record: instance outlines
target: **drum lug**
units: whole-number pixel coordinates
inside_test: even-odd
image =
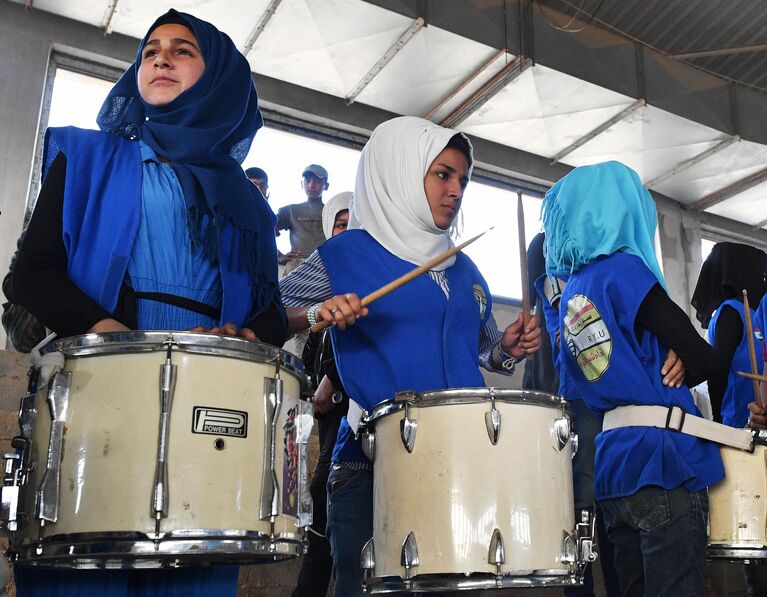
[[[563,450],[571,438],[571,434],[570,421],[568,417],[562,417],[554,421],[554,430],[556,446],[559,451]]]
[[[263,471],[260,510],[260,519],[265,520],[278,516],[279,511],[279,487],[275,470],[276,444],[276,428],[282,404],[283,384],[278,372],[276,378],[264,378],[264,404],[265,422]]]
[[[409,418],[409,405],[406,403],[405,410],[405,417],[400,421],[401,439],[403,444],[408,452],[412,453],[415,444],[418,426],[417,420]]]
[[[309,528],[313,521],[313,514],[314,504],[309,489],[309,485],[307,481],[308,471],[308,455],[309,451],[308,446],[314,422],[314,418],[311,412],[311,408],[308,403],[299,401],[297,407],[300,414],[297,418],[298,434],[297,432],[299,455],[299,486],[298,491],[299,495],[298,504],[298,526]]]
[[[403,543],[401,554],[401,564],[405,569],[405,578],[411,578],[412,574],[412,568],[419,566],[420,562],[415,534],[411,530]]]
[[[570,437],[572,451],[571,455],[571,459],[574,459],[575,455],[576,455],[579,448],[579,438],[578,434],[572,433]]]
[[[35,394],[27,394],[21,398],[20,402],[18,419],[21,437],[27,440],[31,441],[37,411],[35,407]]]
[[[58,517],[59,496],[60,488],[60,468],[63,446],[64,427],[67,414],[72,372],[58,372],[50,383],[47,399],[51,418],[51,426],[46,467],[43,477],[35,497],[36,506],[35,513],[37,518],[45,521],[56,522]]]
[[[365,544],[361,552],[361,567],[366,573],[366,575],[373,575],[375,567],[375,559],[374,538],[371,537]]]
[[[488,436],[492,444],[497,445],[501,428],[501,421],[502,419],[500,411],[496,409],[495,402],[493,399],[491,410],[485,413],[485,422]]]
[[[501,531],[497,528],[493,532],[489,545],[488,558],[488,563],[496,566],[496,575],[500,576],[502,573],[502,566],[505,562],[505,549]]]
[[[376,446],[375,435],[372,430],[367,430],[362,435],[362,448],[365,455],[371,462],[374,462],[375,454],[375,444]]]
[[[575,569],[578,563],[577,543],[572,534],[569,533],[563,530],[561,562],[570,566],[571,569]]]

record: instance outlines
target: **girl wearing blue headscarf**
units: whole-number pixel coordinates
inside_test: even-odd
[[[70,127],[49,129],[46,134],[43,171],[44,183],[13,274],[15,299],[60,336],[131,329],[209,329],[279,344],[283,342],[285,319],[277,288],[276,253],[273,230],[274,216],[257,188],[248,181],[240,166],[262,121],[249,66],[227,35],[197,18],[171,10],[154,23],[139,47],[136,61],[113,87],[97,117],[101,132]]]
[[[714,376],[726,376],[726,369],[712,348],[697,333],[683,311],[670,299],[654,250],[656,219],[655,204],[634,171],[616,161],[577,168],[554,185],[543,201],[543,219],[547,245],[546,264],[548,275],[569,278],[560,302],[559,319],[563,349],[558,364],[561,378],[573,387],[563,391],[579,394],[593,411],[605,413],[617,407],[631,405],[679,406],[684,412],[699,416],[688,387]],[[595,496],[603,512],[608,535],[615,550],[615,563],[623,595],[679,596],[703,594],[707,532],[707,488],[724,477],[718,445],[668,429],[635,425],[602,431],[596,438],[595,473]],[[687,386],[665,386],[659,373],[669,348],[677,352],[685,364]]]
[[[205,330],[282,344],[286,322],[277,287],[277,254],[273,235],[274,216],[256,187],[247,180],[240,166],[262,121],[248,63],[225,34],[196,17],[171,10],[152,25],[140,44],[136,60],[109,93],[97,120],[102,131],[89,131],[70,127],[46,131],[44,183],[12,276],[17,301],[60,335],[139,329]],[[59,570],[17,567],[15,572],[18,596],[236,595],[238,568],[233,566],[163,570]]]

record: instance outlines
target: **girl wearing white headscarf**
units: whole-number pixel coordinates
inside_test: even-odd
[[[320,245],[313,255],[281,283],[281,293],[289,311],[293,332],[321,320],[336,324],[332,333],[338,371],[352,402],[338,434],[328,486],[328,534],[335,566],[335,596],[361,595],[360,550],[372,534],[372,464],[365,456],[354,434],[362,412],[406,389],[418,391],[484,386],[479,364],[491,370],[512,372],[515,363],[538,348],[540,330],[534,317],[524,331],[521,317],[501,334],[492,318],[490,289],[469,257],[460,253],[365,309],[358,299],[452,247],[449,231],[460,206],[473,164],[472,146],[464,135],[419,118],[400,116],[377,127],[362,152],[350,212],[349,231]]]

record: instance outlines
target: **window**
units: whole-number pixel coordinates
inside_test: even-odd
[[[325,195],[326,200],[339,192],[353,190],[360,151],[350,148],[265,126],[257,134],[243,167],[259,166],[269,175],[270,205],[275,213],[281,206],[306,200],[301,184],[302,169],[313,162],[322,165],[329,171],[329,188]],[[484,275],[493,294],[502,297],[518,299],[522,297],[517,234],[517,193],[472,181],[467,188],[462,207],[463,223],[456,244],[493,227],[492,231],[465,250]],[[53,55],[52,79],[42,114],[38,157],[31,192],[32,204],[38,192],[43,131],[49,126],[75,126],[97,130],[96,115],[120,71],[61,55]],[[540,230],[540,198],[524,195],[526,243]],[[289,235],[282,233],[276,241],[282,252],[289,251]]]
[[[477,183],[469,183],[462,205],[463,217],[463,230],[457,244],[493,227],[494,229],[465,249],[467,254],[475,263],[485,278],[492,294],[501,297],[521,299],[522,293],[518,239],[517,212],[517,193]],[[541,230],[540,215],[542,199],[523,195],[526,244]]]
[[[710,240],[702,237],[701,242],[701,262],[703,262],[707,259],[716,243],[716,241]]]

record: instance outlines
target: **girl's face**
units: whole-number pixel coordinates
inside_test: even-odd
[[[180,24],[170,23],[159,26],[152,32],[143,50],[138,71],[138,86],[141,97],[150,105],[161,106],[170,103],[183,92],[193,86],[204,72],[205,64],[198,41],[190,29]]]
[[[468,161],[464,153],[458,149],[451,147],[447,147],[437,156],[431,164],[424,179],[424,188],[435,225],[442,230],[448,230],[460,208],[463,192],[469,181],[468,174]]]
[[[336,216],[332,232],[332,236],[335,236],[345,231],[348,226],[349,214],[349,210],[343,210],[338,212]]]

